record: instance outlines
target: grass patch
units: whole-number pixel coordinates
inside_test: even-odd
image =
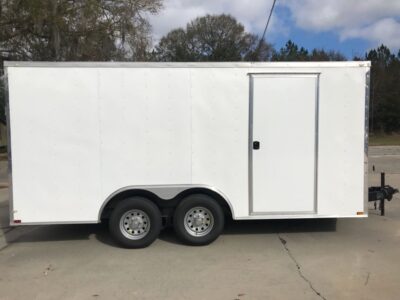
[[[372,146],[399,146],[400,144],[400,134],[370,134],[369,139],[369,145]]]

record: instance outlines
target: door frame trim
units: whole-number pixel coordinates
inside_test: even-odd
[[[291,215],[312,214],[318,214],[318,203],[317,199],[318,187],[318,145],[319,127],[318,129],[319,121],[319,89],[321,72],[317,71],[311,71],[307,72],[270,72],[248,73],[249,79],[249,119],[248,158],[248,182],[249,212],[249,216],[262,215],[282,215],[290,213],[286,211],[270,212],[254,212],[253,195],[253,139],[254,97],[253,88],[254,90],[254,77],[265,75],[269,76],[272,75],[314,75],[316,80],[315,95],[315,132],[314,163],[314,209],[311,211],[300,211],[290,212]]]

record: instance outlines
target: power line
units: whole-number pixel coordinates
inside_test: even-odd
[[[276,3],[276,0],[274,0],[270,11],[266,25],[262,36],[261,41],[264,40],[265,35],[270,22],[271,17]]]
[[[259,43],[258,47],[261,47],[262,42],[264,39],[267,29],[269,25],[272,14],[276,3],[276,0],[273,0],[272,6],[270,10],[269,16],[268,17],[267,22],[265,27],[261,38]]]

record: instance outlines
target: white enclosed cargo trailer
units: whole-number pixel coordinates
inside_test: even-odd
[[[206,244],[215,239],[223,229],[224,211],[235,220],[264,219],[366,217],[367,213],[367,127],[370,62],[350,62],[230,63],[78,63],[6,62],[5,67],[8,90],[8,116],[10,139],[11,225],[38,224],[96,223],[108,218],[113,236],[126,247],[142,247],[148,245],[157,237],[163,219],[172,219],[177,235],[190,244]]]

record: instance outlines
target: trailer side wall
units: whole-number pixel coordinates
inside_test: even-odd
[[[100,210],[107,198],[117,190],[128,186],[185,185],[207,185],[220,191],[228,198],[235,219],[301,218],[324,217],[357,217],[357,212],[364,212],[364,175],[366,74],[370,71],[367,63],[301,64],[252,64],[215,65],[187,64],[167,65],[141,64],[89,65],[48,65],[7,66],[10,108],[12,160],[12,178],[13,206],[11,220],[21,220],[22,224],[43,223],[97,222]],[[250,102],[250,74],[286,73],[319,73],[317,124],[317,145],[316,212],[311,214],[297,214],[293,213],[253,215],[250,210],[252,182],[249,170],[251,143],[249,139]],[[288,182],[286,192],[296,200],[296,193]],[[294,128],[298,125],[288,119],[287,125]],[[286,157],[275,157],[279,161]]]

